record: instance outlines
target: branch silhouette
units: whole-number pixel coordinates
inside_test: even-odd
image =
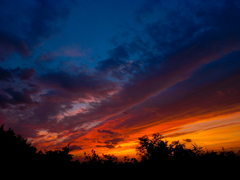
[[[213,151],[204,151],[203,148],[193,143],[191,148],[187,148],[184,144],[177,141],[170,143],[164,139],[162,135],[158,133],[153,134],[151,138],[145,135],[139,138],[139,143],[136,148],[137,154],[142,161],[138,161],[134,158],[129,158],[129,155],[124,156],[124,161],[118,161],[117,157],[113,155],[107,154],[98,155],[92,148],[91,155],[84,152],[85,161],[81,163],[77,160],[74,161],[73,156],[70,152],[70,143],[65,147],[60,150],[37,151],[37,148],[28,143],[19,133],[17,136],[11,127],[6,131],[3,124],[0,128],[0,161],[5,169],[10,169],[13,171],[21,170],[21,172],[29,171],[46,173],[64,173],[83,172],[91,174],[94,171],[100,173],[107,170],[110,172],[122,172],[139,174],[139,172],[144,173],[151,172],[153,168],[158,168],[165,172],[172,171],[187,171],[196,172],[204,170],[204,172],[209,173],[209,170],[216,170],[226,172],[233,172],[235,168],[239,168],[240,160],[240,150],[237,154],[233,151],[226,151],[223,147],[222,151],[217,152]]]

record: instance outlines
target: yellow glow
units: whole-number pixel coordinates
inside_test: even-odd
[[[240,113],[234,113],[236,114],[215,117],[209,116],[209,118],[203,117],[191,118],[172,121],[168,121],[156,123],[152,123],[151,126],[142,126],[141,131],[129,129],[118,129],[117,133],[118,132],[125,135],[127,138],[124,137],[124,141],[119,142],[114,148],[109,149],[105,147],[96,147],[96,142],[99,141],[103,142],[109,137],[102,138],[98,133],[97,129],[94,131],[92,131],[85,136],[81,137],[78,141],[84,144],[83,150],[76,152],[76,155],[83,155],[83,151],[85,151],[91,155],[91,149],[95,150],[97,154],[112,154],[116,156],[121,159],[125,156],[139,158],[136,154],[136,147],[138,144],[138,138],[148,134],[149,138],[154,133],[158,132],[164,136],[166,140],[170,143],[173,141],[178,140],[182,143],[185,143],[188,148],[191,144],[195,143],[200,146],[209,150],[213,150],[217,151],[222,149],[222,147],[228,150],[231,148],[236,151],[240,149]],[[106,128],[102,127],[102,129],[106,129],[110,127],[109,123]],[[191,142],[183,141],[187,139],[191,139]],[[87,137],[90,140],[86,140]]]
[[[204,121],[187,125],[183,126],[181,130],[175,132],[173,133],[177,135],[175,137],[171,137],[171,133],[169,138],[166,138],[170,141],[177,140],[179,140],[183,142],[184,139],[190,139],[193,141],[190,143],[194,143],[210,150],[220,150],[222,147],[227,148],[239,149],[240,147],[240,113],[236,113],[236,114],[226,117],[221,117],[220,119],[216,120],[216,118],[210,121]]]

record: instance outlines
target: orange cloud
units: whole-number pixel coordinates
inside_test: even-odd
[[[137,127],[134,131],[134,127],[125,128],[123,127],[118,129],[118,131],[114,130],[115,126],[119,125],[117,120],[115,121],[108,122],[99,126],[87,134],[82,138],[81,145],[83,145],[83,150],[77,152],[75,155],[83,155],[83,151],[90,152],[91,149],[95,149],[97,153],[113,154],[121,158],[124,156],[128,155],[131,157],[136,157],[136,147],[138,144],[138,138],[146,134],[146,135],[150,136],[154,133],[158,132],[163,135],[170,142],[176,140],[180,140],[181,142],[186,143],[190,146],[191,143],[196,143],[196,144],[207,148],[210,150],[219,150],[222,148],[220,147],[239,149],[240,133],[240,113],[236,113],[231,115],[225,115],[213,117],[209,116],[192,118],[179,120],[175,120],[168,121],[149,124],[145,126]],[[122,141],[116,144],[112,144],[116,148],[108,148],[101,143],[112,138],[111,134],[107,133],[104,135],[96,130],[105,128],[107,127],[116,133],[117,131],[118,137],[123,137]],[[127,116],[125,119],[121,121],[127,121]]]

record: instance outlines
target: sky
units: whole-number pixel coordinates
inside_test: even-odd
[[[190,146],[195,143],[210,150],[218,150],[223,147],[235,150],[240,150],[240,6],[240,2],[236,0],[181,0],[130,0],[50,0],[10,0],[0,2],[0,124],[4,124],[6,129],[10,127],[27,139],[40,150],[47,149],[59,149],[70,143],[71,152],[76,157],[80,158],[84,152],[90,152],[92,148],[98,153],[113,154],[120,157],[125,155],[136,156],[136,149],[139,137],[159,132],[170,142],[176,140]]]

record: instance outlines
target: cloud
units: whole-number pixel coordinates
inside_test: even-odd
[[[129,57],[128,51],[126,51],[126,48],[122,46],[118,46],[112,50],[109,51],[110,56],[115,59],[128,59]]]
[[[63,71],[57,71],[59,72],[54,72],[45,74],[39,77],[39,80],[41,84],[48,88],[52,89],[49,94],[44,95],[47,96],[49,95],[54,96],[58,96],[58,94],[63,97],[67,97],[67,96],[72,100],[84,99],[95,98],[107,97],[111,93],[117,90],[118,90],[118,84],[110,81],[101,77],[102,76],[96,76],[93,74],[82,73],[80,72],[77,74],[73,74]]]
[[[0,90],[1,107],[4,108],[8,108],[12,106],[12,105],[25,104],[25,105],[29,104],[36,104],[36,101],[32,99],[32,95],[39,92],[40,91],[39,86],[30,82],[31,77],[32,77],[35,72],[36,71],[32,68],[27,68],[23,69],[23,68],[10,69],[6,69],[2,67],[0,67],[0,81],[2,81],[1,87]],[[22,83],[21,80],[25,80]]]
[[[27,68],[20,70],[20,72],[18,73],[18,77],[22,80],[28,80],[32,77],[35,72],[36,71],[32,68]]]
[[[27,87],[20,90],[11,87],[5,88],[3,88],[0,93],[0,97],[1,101],[0,106],[5,109],[6,108],[10,108],[11,105],[36,105],[38,102],[32,99],[32,95],[39,92],[38,86],[34,85],[30,83],[29,85],[28,83],[28,89]],[[19,107],[21,108],[25,107],[23,106]]]
[[[112,130],[106,130],[102,129],[104,130],[98,130],[99,133],[106,133],[112,135],[121,135],[119,133],[111,131]]]
[[[240,38],[237,29],[236,19],[240,19],[238,14],[229,12],[231,14],[226,18],[232,21],[225,21],[221,23],[222,14],[220,12],[229,11],[229,7],[225,7],[221,2],[215,11],[203,11],[203,5],[199,10],[196,2],[186,7],[190,12],[191,16],[182,11],[186,5],[184,2],[179,10],[170,12],[163,11],[166,17],[165,24],[160,20],[146,25],[143,32],[145,34],[136,35],[132,42],[128,42],[110,51],[110,58],[99,62],[96,75],[100,72],[108,71],[107,72],[123,74],[127,79],[121,82],[121,88],[110,95],[96,101],[90,102],[87,111],[78,113],[72,116],[64,117],[59,124],[63,127],[70,129],[80,124],[99,122],[110,119],[117,114],[140,105],[148,100],[157,104],[154,107],[160,107],[158,113],[163,115],[161,118],[174,119],[173,112],[176,118],[184,117],[195,112],[202,114],[209,114],[207,112],[214,103],[204,103],[203,99],[207,101],[206,96],[213,99],[212,92],[220,89],[209,88],[209,92],[201,93],[204,86],[200,87],[196,83],[201,80],[202,73],[198,78],[194,79],[194,73],[200,69],[204,71],[201,67],[209,65],[214,62],[218,62],[227,55],[239,49]],[[43,82],[51,86],[54,81],[56,88],[61,88],[70,92],[77,91],[84,83],[83,91],[85,87],[91,93],[91,89],[85,79],[93,80],[94,84],[99,85],[91,77],[79,75],[75,76],[67,75],[60,73],[50,74],[43,78]],[[136,120],[137,115],[132,120],[126,121],[126,126],[133,126],[135,122],[146,124],[150,122],[144,120],[143,117],[148,118],[149,114],[145,115],[141,113],[141,121]],[[190,90],[181,98],[180,94],[184,92],[178,90],[192,83],[200,89],[195,91],[194,87]],[[156,96],[164,90],[169,100],[162,95]],[[238,4],[232,6],[233,11],[240,9]],[[201,110],[197,111],[197,106],[199,100],[202,106]],[[157,120],[157,113],[152,113],[152,118]],[[222,106],[213,111],[218,114]],[[130,55],[135,57],[136,60],[129,60]],[[225,27],[227,23],[233,28],[229,29]],[[188,94],[195,94],[194,97],[189,98]],[[100,95],[94,91],[93,96]],[[209,5],[209,9],[213,8],[213,4]],[[98,86],[93,88],[98,92]],[[172,105],[161,104],[165,102]],[[209,76],[214,76],[210,71]],[[185,107],[193,107],[188,110]],[[227,78],[224,83],[228,82]],[[181,27],[178,31],[177,27]],[[233,106],[237,104],[233,102]],[[187,98],[184,101],[183,97]]]
[[[11,81],[9,80],[13,78],[13,73],[12,75],[11,71],[8,70],[1,67],[0,68],[0,81]]]
[[[118,60],[110,59],[105,59],[107,60],[103,60],[98,62],[98,67],[97,65],[96,69],[101,71],[105,73],[108,73],[109,71],[118,70],[119,67],[120,69],[120,66],[124,64],[124,61],[117,59]]]
[[[180,121],[186,119],[191,119],[192,122],[203,118],[219,116],[221,115],[235,113],[239,111],[239,85],[238,80],[240,75],[239,64],[240,52],[234,52],[225,56],[221,59],[210,63],[197,70],[191,77],[168,88],[167,90],[155,95],[144,102],[129,109],[128,111],[131,116],[127,117],[122,117],[125,121],[119,121],[119,119],[115,117],[109,118],[112,122],[111,130],[118,129],[123,135],[127,132],[131,132],[133,127],[134,127],[135,132],[163,123],[174,121],[176,123],[169,123],[168,127],[169,129],[173,128],[177,125],[179,126]],[[189,120],[184,123],[188,123],[191,121]],[[163,129],[161,131],[163,132],[167,129]],[[221,90],[221,94],[217,93]],[[158,127],[160,131],[162,127]],[[121,132],[122,128],[124,132]]]
[[[8,105],[9,101],[9,97],[8,96],[4,94],[0,94],[0,104],[1,108],[6,109],[4,108],[10,107]]]
[[[39,45],[40,45],[43,40],[48,38],[55,34],[59,33],[63,23],[60,22],[60,20],[66,20],[70,13],[69,9],[72,5],[73,1],[46,1],[38,0],[19,2],[11,0],[10,1],[0,2],[0,22],[5,25],[0,27],[0,33],[0,56],[2,60],[3,60],[13,53],[15,52],[19,54],[24,57],[28,57],[30,54],[30,50]]]
[[[118,144],[119,142],[125,140],[122,138],[115,138],[108,140],[104,141],[104,143],[108,144],[112,143],[110,144]]]
[[[96,147],[105,147],[109,149],[115,148],[114,144],[115,145],[117,145],[119,142],[125,140],[122,138],[112,138],[114,139],[110,139],[103,142],[107,145],[96,145]]]
[[[107,144],[108,145],[96,145],[96,147],[105,147],[109,149],[115,148],[115,146]]]
[[[22,89],[24,90],[22,92],[18,91],[16,91],[12,88],[9,88],[5,89],[5,93],[6,91],[12,98],[8,100],[13,104],[17,104],[19,103],[23,104],[21,103],[28,104],[33,103],[32,98],[30,96],[30,91],[26,89]]]
[[[68,148],[70,148],[70,150],[82,150],[82,147],[78,145],[72,145]]]
[[[192,140],[187,138],[188,139],[183,139],[183,141],[188,142],[192,142]]]
[[[14,37],[14,35],[6,33],[2,31],[0,31],[0,55],[1,61],[6,59],[8,56],[14,52],[16,52],[20,54],[21,55],[26,58],[27,57],[30,55],[30,52],[28,48],[26,43],[22,40],[17,37]]]
[[[0,81],[6,81],[8,82],[13,81],[14,78],[19,78],[21,80],[28,80],[32,77],[35,72],[36,71],[32,68],[27,68],[23,69],[18,67],[19,68],[13,69],[4,69],[4,68],[0,66]]]
[[[61,119],[72,117],[73,109],[76,103],[84,103],[87,101],[91,102],[97,99],[105,98],[118,89],[118,85],[108,80],[90,73],[81,72],[77,74],[63,71],[60,71],[44,74],[40,76],[37,75],[33,77],[34,69],[28,69],[30,68],[23,69],[19,68],[7,70],[2,68],[1,71],[5,76],[2,80],[13,80],[20,85],[14,88],[7,83],[0,94],[1,101],[0,106],[6,109],[4,113],[8,114],[12,110],[8,109],[11,107],[15,112],[10,115],[8,119],[15,119],[15,122],[22,121],[22,116],[27,124],[35,123],[36,127],[34,129],[38,130],[40,128],[48,127],[49,131],[56,132],[60,132],[66,130],[71,131],[71,129],[66,128],[61,121]],[[80,126],[89,121],[87,118],[77,125]],[[21,109],[21,116],[17,115],[19,109]],[[74,126],[71,122],[67,124]]]

